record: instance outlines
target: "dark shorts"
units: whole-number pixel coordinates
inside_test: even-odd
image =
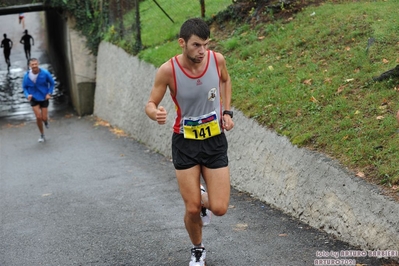
[[[183,134],[179,134],[173,133],[172,140],[172,156],[175,169],[180,170],[188,169],[197,165],[201,165],[213,169],[220,168],[228,166],[228,158],[227,154],[228,144],[225,134],[221,134],[204,140],[197,140],[185,139]]]
[[[30,102],[30,104],[33,108],[33,106],[40,105],[41,108],[47,108],[49,105],[49,100],[40,101],[36,101],[36,100],[32,98]]]

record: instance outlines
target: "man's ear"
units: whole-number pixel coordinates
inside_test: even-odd
[[[178,41],[180,47],[183,48],[185,47],[185,42],[183,38],[179,38]]]

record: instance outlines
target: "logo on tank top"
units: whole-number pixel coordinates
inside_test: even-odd
[[[208,101],[214,101],[216,98],[216,93],[217,89],[216,88],[212,88],[208,93]]]
[[[197,79],[196,84],[197,86],[202,85],[202,83],[200,79]]]

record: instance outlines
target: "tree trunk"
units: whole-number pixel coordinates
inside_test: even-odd
[[[201,10],[201,17],[204,18],[205,16],[205,0],[200,0]]]
[[[137,54],[142,48],[141,31],[140,15],[139,4],[139,0],[135,0],[136,18],[136,43],[135,47]]]

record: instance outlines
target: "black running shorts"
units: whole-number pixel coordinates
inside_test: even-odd
[[[183,170],[199,165],[212,169],[220,168],[228,166],[228,158],[227,153],[228,145],[226,137],[224,133],[204,140],[199,140],[185,139],[183,134],[173,133],[172,140],[172,153],[173,163],[176,170]]]
[[[41,108],[47,108],[49,105],[49,100],[40,101],[36,101],[33,97],[30,102],[30,104],[32,107],[38,105],[40,105]]]

